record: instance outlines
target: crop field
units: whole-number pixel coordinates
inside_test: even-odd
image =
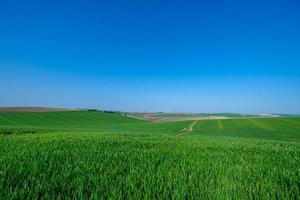
[[[249,138],[258,139],[280,140],[296,142],[300,142],[300,118],[291,118],[261,118],[239,119],[213,120],[202,120],[197,122],[193,129],[194,130],[192,134],[198,135],[215,136],[224,136]]]
[[[135,119],[116,114],[97,112],[82,112],[60,112],[38,113],[0,113],[0,133],[9,134],[45,132],[66,131],[80,132],[84,131],[95,132],[109,132],[125,133],[129,134],[133,133],[142,134],[172,134],[180,132],[181,129],[189,125],[189,121],[178,122],[174,123],[160,123],[162,124],[148,122]]]
[[[218,119],[237,118],[241,118],[260,117],[257,115],[251,115],[232,113],[164,113],[160,112],[154,113],[140,113],[130,112],[132,113],[128,113],[128,115],[136,118],[141,119],[147,120],[155,122],[162,122],[183,121],[194,120],[211,119]]]
[[[44,112],[42,113],[0,113],[0,199],[300,199],[300,118],[295,117],[210,120],[186,121],[162,123],[156,123],[139,120],[116,114],[96,112]],[[192,129],[187,129],[192,125]]]

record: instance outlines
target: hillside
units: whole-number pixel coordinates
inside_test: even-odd
[[[88,131],[97,132],[101,131],[118,133],[129,134],[133,133],[140,134],[175,134],[180,132],[180,130],[189,125],[189,121],[155,124],[150,122],[132,118],[122,115],[114,113],[95,112],[87,111],[79,111],[75,112],[54,112],[32,113],[0,113],[0,133],[4,134],[19,133],[31,133],[53,131]]]
[[[291,141],[300,141],[300,118],[296,117],[274,118],[254,118],[232,119],[197,120],[177,121],[158,123],[131,118],[120,114],[99,112],[78,111],[74,112],[49,112],[27,113],[0,113],[0,132],[5,133],[19,133],[47,131],[91,131],[96,132],[101,131],[125,134],[164,134],[194,136],[233,137]],[[188,129],[194,123],[193,128],[191,132],[183,132]]]
[[[77,111],[74,109],[58,108],[42,107],[0,107],[0,113],[3,112],[17,113],[19,112],[23,113],[24,112],[62,112],[73,111]]]
[[[215,120],[201,120],[197,122],[193,129],[192,135],[223,137],[225,136],[230,137],[238,137],[260,139],[280,140],[291,141],[296,141],[300,142],[300,117],[287,117],[285,118],[259,118],[237,119]]]
[[[0,113],[0,126],[3,129],[20,129],[43,130],[81,130],[92,129],[97,130],[99,127],[107,125],[116,124],[128,123],[139,122],[139,120],[131,118],[117,114],[98,112],[76,111],[72,112],[43,112],[21,113]]]
[[[236,113],[170,113],[164,112],[150,113],[144,112],[146,113],[140,112],[129,112],[128,115],[135,118],[147,120],[155,122],[166,122],[179,121],[196,120],[215,119],[219,119],[240,118],[247,118],[260,117],[257,115],[240,114]]]
[[[261,118],[183,121],[160,123],[146,121],[130,118],[121,114],[98,112],[79,111],[75,112],[43,112],[21,113],[0,113],[0,189],[0,196],[5,199],[148,199],[221,199],[286,199],[299,199],[300,131],[300,118]]]

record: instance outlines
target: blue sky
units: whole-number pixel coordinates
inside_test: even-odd
[[[130,111],[167,111],[265,113],[300,113],[300,3],[290,0],[274,1],[227,1],[175,1],[156,0],[146,1],[121,1],[116,0],[104,1],[11,1],[0,2],[0,106],[20,106],[85,107]]]

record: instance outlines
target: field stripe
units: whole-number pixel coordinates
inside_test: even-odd
[[[259,128],[264,130],[273,131],[274,131],[274,128],[266,123],[262,120],[258,119],[248,119],[248,121],[249,121]]]
[[[219,131],[223,131],[224,130],[224,126],[222,120],[218,120],[217,122],[217,126]]]

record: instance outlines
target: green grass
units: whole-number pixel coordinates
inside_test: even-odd
[[[0,188],[0,195],[3,199],[66,198],[77,198],[150,199],[251,199],[299,199],[300,153],[298,144],[233,139],[228,140],[205,137],[200,140],[195,140],[188,137],[152,136],[129,136],[109,134],[80,134],[57,133],[53,134],[36,134],[2,137],[0,141],[0,167],[1,171]]]
[[[96,128],[100,125],[107,124],[118,124],[134,122],[138,122],[139,120],[122,116],[123,115],[114,114],[99,112],[93,112],[76,111],[72,112],[59,112],[27,113],[0,113],[0,126],[8,126],[19,127],[30,126],[38,128],[45,128],[49,127],[50,129],[54,127],[57,128]]]
[[[115,114],[96,112],[64,112],[62,113],[0,113],[0,129],[3,133],[0,137],[0,199],[300,199],[300,118],[245,119],[215,120],[198,121],[193,132],[183,133],[182,129],[191,125],[191,121],[167,123],[154,123],[142,121]],[[30,130],[31,134],[25,134]]]
[[[65,131],[72,131],[77,132],[88,131],[121,133],[132,134],[130,133],[141,134],[175,134],[180,132],[180,130],[189,125],[190,122],[173,122],[160,124],[139,120],[116,114],[97,112],[90,112],[80,111],[78,112],[70,112],[26,113],[0,113],[0,133],[25,133]]]
[[[194,128],[193,135],[218,136],[216,137],[223,136],[238,137],[249,138],[262,139],[275,140],[294,141],[300,142],[300,118],[252,118],[250,119],[237,119],[215,120],[207,120],[199,121]]]
[[[0,113],[0,132],[4,133],[43,132],[67,131],[80,132],[84,131],[95,132],[123,133],[128,134],[165,134],[174,135],[179,134],[182,129],[189,126],[192,122],[190,121],[159,123],[155,123],[139,120],[116,114],[97,112],[84,112],[80,112],[26,113]],[[200,120],[196,125],[193,132],[188,135],[199,136],[220,136],[262,139],[292,141],[300,141],[300,117],[287,117],[285,118],[261,118],[237,119],[215,120]]]

